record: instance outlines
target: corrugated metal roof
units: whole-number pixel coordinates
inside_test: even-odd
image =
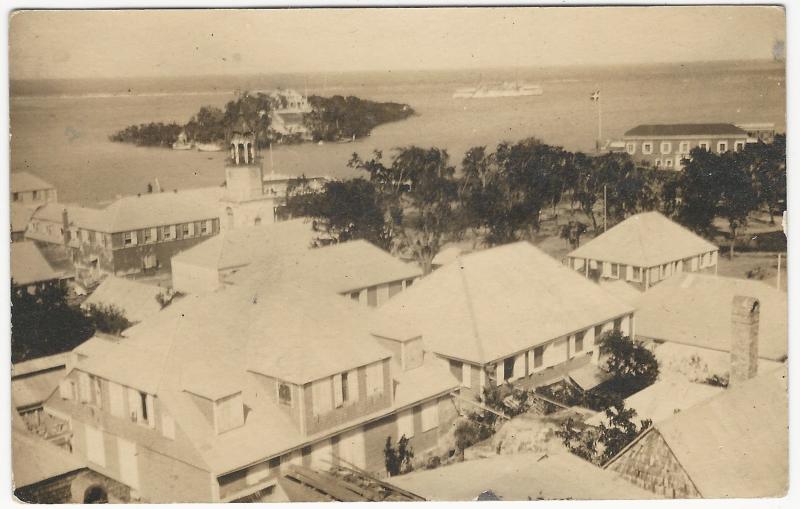
[[[633,215],[595,238],[569,253],[569,257],[598,260],[647,268],[717,250],[718,247],[655,211]]]
[[[409,289],[396,296],[380,309],[372,331],[379,336],[402,339],[421,335],[428,349],[444,355],[480,363],[490,362],[545,342],[632,312],[633,308],[617,300],[593,283],[526,242],[519,242],[462,256],[417,282]]]
[[[785,360],[788,350],[788,308],[787,295],[760,281],[740,279],[693,273],[684,273],[661,283],[642,294],[636,306],[636,332],[638,336],[723,351],[730,351],[731,339],[731,313],[733,297],[739,295],[757,298],[760,302],[759,341],[759,357],[779,361]]]
[[[647,137],[670,136],[699,136],[706,135],[713,136],[730,135],[738,137],[746,137],[747,133],[739,127],[729,123],[686,123],[682,124],[647,124],[637,126],[625,132],[624,137]]]

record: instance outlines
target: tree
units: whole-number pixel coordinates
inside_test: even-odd
[[[11,282],[11,354],[12,364],[44,356],[70,351],[93,335],[94,329],[90,321],[78,309],[68,305],[66,288],[62,285],[48,285],[40,288],[33,294],[23,287],[17,287]]]
[[[749,214],[757,208],[758,198],[751,173],[746,168],[747,156],[740,153],[728,153],[720,156],[726,170],[716,175],[720,192],[717,214],[728,221],[731,240],[729,254],[732,260],[734,256],[734,249],[738,231],[747,225]]]
[[[380,195],[385,224],[391,229],[393,238],[395,230],[401,247],[409,251],[420,265],[425,275],[432,271],[432,261],[449,235],[453,235],[458,227],[455,211],[458,205],[457,184],[454,176],[455,168],[449,164],[447,151],[433,147],[428,149],[412,146],[399,149],[393,157],[391,165],[387,166],[382,162],[382,154],[376,150],[373,159],[364,161],[355,153],[348,166],[365,171],[370,175],[370,180]]]
[[[612,375],[612,380],[606,383],[609,390],[622,395],[631,394],[655,382],[659,373],[659,367],[656,357],[642,342],[623,335],[621,331],[615,331],[606,332],[598,341],[602,354],[607,355],[606,366],[607,371]]]
[[[720,178],[727,170],[720,156],[709,151],[698,147],[691,150],[690,155],[679,175],[677,185],[680,189],[681,203],[677,217],[678,221],[685,226],[701,234],[709,234],[712,229],[712,223],[718,211],[718,205],[721,197]]]
[[[125,316],[124,311],[113,305],[90,304],[84,312],[85,316],[96,331],[117,335],[133,324]]]
[[[364,239],[386,250],[391,249],[394,231],[386,225],[380,197],[372,183],[361,178],[342,181],[327,181],[321,191],[310,191],[294,192],[299,188],[303,188],[302,178],[290,184],[287,193],[286,204],[281,211],[282,215],[294,217],[309,217],[314,219],[313,229],[324,235],[316,241],[317,246],[332,242],[336,243],[358,239]]]
[[[385,466],[388,474],[392,476],[403,474],[413,470],[412,462],[414,455],[413,449],[409,444],[410,440],[403,434],[399,439],[396,449],[393,445],[391,436],[387,436],[384,449]]]
[[[754,179],[759,203],[767,207],[770,219],[770,224],[774,224],[774,214],[785,206],[787,189],[786,170],[786,160],[785,135],[776,135],[773,143],[769,144],[760,143],[747,145],[744,154],[748,168]]]
[[[570,220],[566,225],[563,225],[560,231],[560,238],[565,239],[569,247],[575,249],[580,246],[580,236],[587,231],[587,225],[579,221]]]

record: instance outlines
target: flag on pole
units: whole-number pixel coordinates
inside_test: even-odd
[[[594,102],[598,102],[600,99],[600,90],[598,89],[591,94],[590,99],[590,100]]]

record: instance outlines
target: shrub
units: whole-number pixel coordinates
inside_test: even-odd
[[[409,445],[409,440],[404,434],[398,441],[396,449],[393,445],[391,436],[388,436],[384,447],[385,465],[388,475],[393,476],[406,473],[412,470],[412,461],[414,457],[413,449]]]

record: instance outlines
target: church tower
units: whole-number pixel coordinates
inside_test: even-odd
[[[226,200],[233,202],[241,202],[260,198],[263,193],[263,172],[257,147],[255,133],[244,118],[240,116],[229,137],[228,146],[229,155],[226,161]]]

